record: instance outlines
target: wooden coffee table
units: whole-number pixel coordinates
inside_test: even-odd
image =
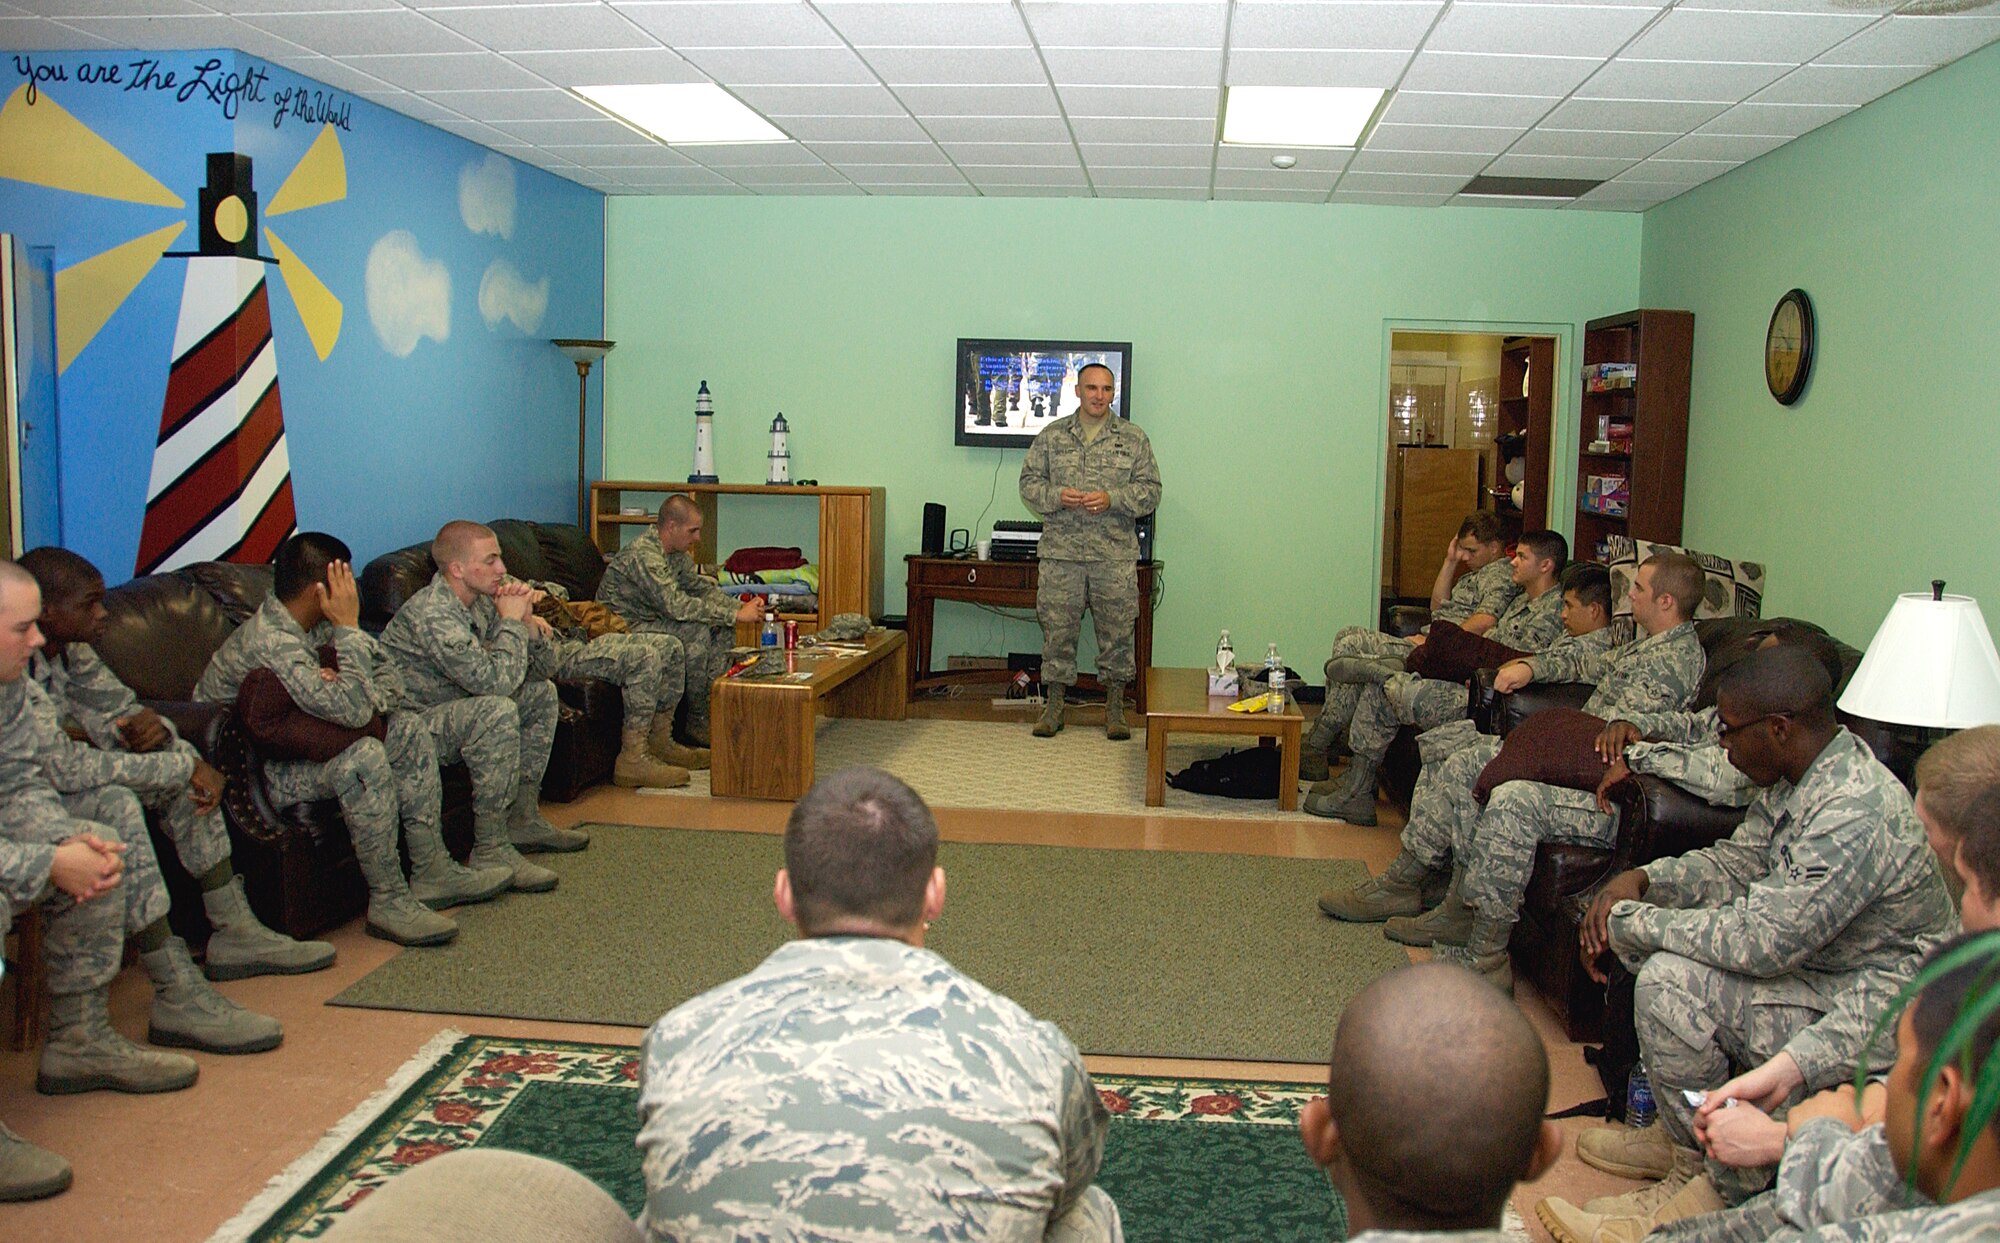
[[[1171,731],[1258,736],[1266,746],[1275,744],[1281,747],[1278,805],[1283,810],[1296,810],[1302,712],[1288,694],[1284,712],[1228,712],[1233,696],[1208,696],[1205,669],[1155,667],[1147,670],[1147,701],[1146,720],[1148,759],[1145,805],[1163,806],[1165,791],[1165,756],[1168,737]]]
[[[814,781],[814,728],[817,715],[902,721],[907,711],[907,641],[904,632],[878,629],[868,632],[862,650],[840,654],[838,646],[803,648],[787,654],[794,672],[806,675],[800,678],[716,679],[711,696],[711,791],[713,795],[788,800],[802,796]]]

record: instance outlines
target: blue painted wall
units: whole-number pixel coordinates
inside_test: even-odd
[[[271,227],[344,305],[341,332],[326,360],[319,359],[277,267],[268,282],[299,525],[341,534],[362,558],[427,537],[449,517],[574,517],[576,371],[546,339],[602,335],[603,196],[429,126],[238,52],[2,54],[0,64],[11,97],[30,62],[63,75],[36,88],[188,202],[180,212],[0,178],[0,229],[53,249],[58,271],[179,219],[188,223],[172,250],[196,248],[195,205],[209,151],[235,151],[253,158],[260,207],[266,207],[332,116],[345,159],[346,198],[259,222]],[[186,265],[163,258],[60,377],[62,543],[97,562],[114,583],[132,573]],[[136,86],[141,59],[156,59],[155,78],[174,73],[175,87]],[[600,383],[591,379],[592,471],[596,473]],[[119,82],[86,81],[85,66],[116,66]],[[211,92],[207,83],[232,82],[246,89]]]

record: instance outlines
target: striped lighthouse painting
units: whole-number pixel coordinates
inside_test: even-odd
[[[251,182],[251,159],[233,152],[208,155],[208,183],[200,192],[200,250],[189,253],[167,387],[150,474],[136,572],[143,576],[206,560],[266,563],[296,524],[266,277],[274,261],[257,254],[257,201]]]

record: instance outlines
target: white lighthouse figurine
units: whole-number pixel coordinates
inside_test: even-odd
[[[715,472],[713,449],[713,414],[712,401],[706,381],[700,381],[696,402],[696,425],[693,461],[693,472],[688,478],[689,483],[718,483],[719,479]]]
[[[787,443],[789,427],[780,411],[771,425],[772,446],[768,456],[769,465],[767,483],[771,485],[790,484],[790,456]]]

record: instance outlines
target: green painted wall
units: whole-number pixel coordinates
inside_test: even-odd
[[[1992,130],[2000,111],[2000,46],[1975,54],[1645,215],[1642,271],[1645,305],[1692,309],[1697,320],[1685,539],[1702,550],[1769,562],[1768,612],[1816,619],[1851,644],[1866,645],[1897,592],[1923,590],[1933,576],[1981,599],[1990,624],[2000,618],[2000,560],[1993,552],[2000,440],[2000,350],[1993,349],[2000,272],[2000,154]],[[1761,347],[1768,318],[1778,298],[1795,285],[1809,292],[1821,337],[1810,387],[1790,409],[1776,404],[1763,385]]]
[[[1258,657],[1273,639],[1293,666],[1316,674],[1335,627],[1373,619],[1379,551],[1388,321],[1459,326],[1488,322],[1569,326],[1637,304],[1641,222],[1635,214],[1086,200],[624,197],[610,200],[607,250],[607,334],[620,343],[605,368],[607,476],[683,479],[689,468],[695,383],[707,378],[717,401],[717,463],[725,481],[762,481],[770,418],[781,409],[792,426],[793,477],[888,488],[889,610],[902,611],[903,555],[917,548],[923,501],[945,502],[954,528],[1026,516],[1015,492],[1021,452],[953,447],[949,430],[957,336],[1077,337],[1134,341],[1131,412],[1152,437],[1165,481],[1157,550],[1168,566],[1155,646],[1160,664],[1205,663],[1219,627],[1231,628],[1239,653]],[[962,606],[941,605],[937,655],[1040,649],[1033,620],[1006,620]]]

